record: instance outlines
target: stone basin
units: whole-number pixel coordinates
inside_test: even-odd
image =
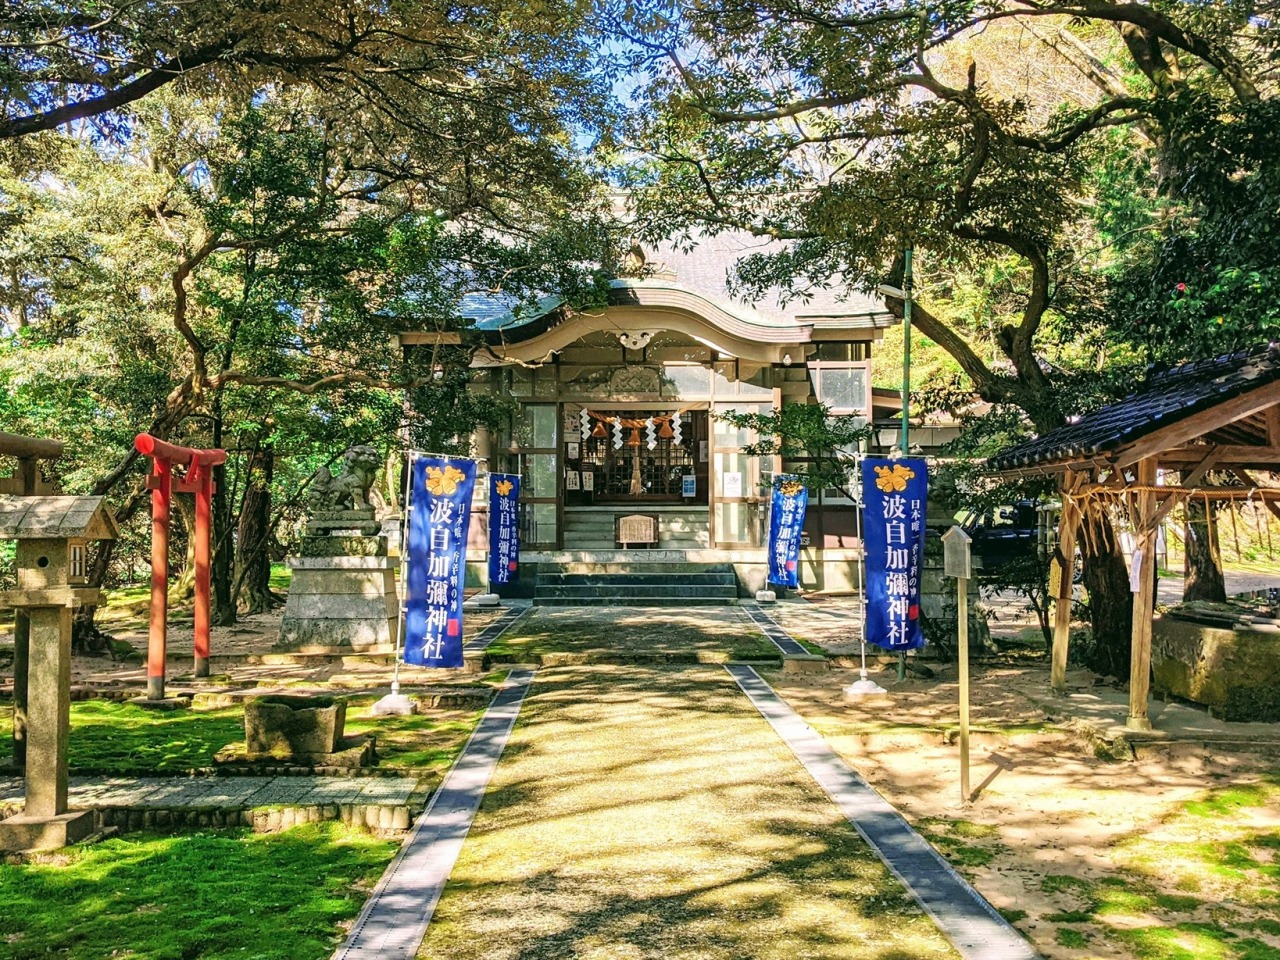
[[[1152,641],[1153,688],[1156,695],[1186,700],[1207,706],[1211,716],[1226,721],[1280,722],[1280,622],[1270,604],[1242,601],[1223,604],[1195,603],[1172,608],[1154,621]]]

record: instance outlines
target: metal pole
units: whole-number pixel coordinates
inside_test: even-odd
[[[391,692],[392,697],[399,695],[399,676],[402,659],[402,649],[407,609],[406,585],[407,581],[407,567],[409,562],[408,543],[412,519],[411,515],[412,477],[414,460],[419,456],[413,451],[408,451],[409,455],[402,500],[403,522],[399,546],[400,559],[396,645]]]
[[[969,655],[967,601],[967,578],[957,578],[957,602],[959,649],[959,688],[960,742],[960,784],[962,803],[968,804],[971,797],[970,782],[969,719]]]
[[[908,242],[904,252],[904,323],[903,328],[904,336],[903,359],[902,402],[901,455],[906,458],[909,454],[910,376],[911,352],[911,324],[913,301],[913,246]]]
[[[913,271],[912,267],[913,249],[911,243],[907,243],[904,250],[904,279],[903,283],[904,301],[904,331],[902,396],[902,418],[900,447],[902,458],[910,456],[909,433],[910,399],[911,329],[911,322],[913,298]],[[906,659],[904,653],[900,653],[898,661],[898,680],[903,681],[906,677]]]

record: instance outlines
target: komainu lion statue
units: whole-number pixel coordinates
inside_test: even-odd
[[[308,502],[312,513],[333,512],[347,510],[371,510],[369,495],[382,461],[379,451],[368,445],[357,445],[346,450],[343,455],[343,465],[336,477],[325,467],[321,467],[313,477],[308,497]]]

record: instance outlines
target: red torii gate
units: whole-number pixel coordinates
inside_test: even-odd
[[[150,619],[147,666],[147,700],[164,700],[167,629],[168,546],[171,497],[173,492],[194,493],[196,502],[194,540],[195,584],[194,611],[194,672],[197,677],[209,676],[211,567],[210,562],[210,539],[213,485],[212,468],[226,462],[226,451],[218,449],[202,450],[173,445],[147,434],[139,434],[135,440],[136,451],[153,459],[153,471],[146,483],[152,493],[152,526]],[[180,476],[173,476],[174,465],[184,468]]]

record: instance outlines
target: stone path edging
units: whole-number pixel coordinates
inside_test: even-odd
[[[747,696],[845,816],[944,933],[965,960],[1039,960],[1039,956],[1022,936],[910,826],[908,822],[852,769],[830,747],[751,667],[730,664],[726,668]]]
[[[809,655],[810,651],[797,641],[755,602],[746,602],[740,605],[754,623],[758,626],[770,641],[774,643],[785,656]]]
[[[413,960],[521,709],[535,672],[514,670],[474,731],[467,744],[366,903],[346,942],[333,954],[333,960]]]
[[[521,606],[508,609],[492,623],[487,626],[476,636],[464,645],[464,651],[471,652],[483,651],[487,648],[518,621],[532,610],[532,606]]]

